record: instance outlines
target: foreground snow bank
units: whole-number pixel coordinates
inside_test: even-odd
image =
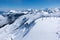
[[[50,17],[46,18],[42,18],[44,19],[40,18],[35,21],[36,24],[35,24],[32,28],[28,34],[24,37],[22,37],[26,32],[28,29],[24,28],[21,29],[20,27],[18,30],[14,30],[13,32],[12,28],[9,30],[9,27],[13,27],[13,26],[6,25],[6,26],[0,29],[0,40],[12,40],[10,39],[17,40],[60,40],[59,38],[60,34],[60,21],[59,23],[60,19],[60,18],[53,17]],[[13,28],[13,29],[14,29],[15,28]],[[4,38],[3,39],[3,37],[4,37]]]
[[[47,18],[43,18],[43,21],[42,18],[39,19],[35,21],[36,23],[32,29],[30,31],[23,39],[24,40],[60,40],[59,38],[60,34],[59,32],[58,34],[56,33],[60,31],[60,21],[59,23],[60,19],[60,18],[49,17]]]

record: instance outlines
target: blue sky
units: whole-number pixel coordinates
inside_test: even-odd
[[[33,8],[37,9],[42,8],[51,8],[60,7],[60,0],[0,0],[0,9],[24,9]]]

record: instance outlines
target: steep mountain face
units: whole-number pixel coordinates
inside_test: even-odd
[[[25,37],[26,38],[25,36],[31,31],[34,33],[32,30],[34,30],[35,28],[34,28],[36,24],[36,22],[34,22],[39,19],[42,18],[43,21],[43,18],[48,18],[49,17],[50,18],[50,17],[54,17],[54,18],[60,18],[60,9],[59,8],[46,8],[46,9],[40,9],[40,10],[36,10],[36,9],[27,9],[27,10],[20,10],[20,11],[17,11],[17,10],[10,10],[5,12],[5,11],[0,11],[0,35],[2,35],[0,36],[0,40],[22,40],[22,38],[24,38]],[[35,27],[37,28],[40,27],[37,25],[38,27]],[[60,34],[57,32],[57,34]],[[32,38],[31,40],[33,40]],[[3,38],[3,37],[5,37]],[[39,22],[40,22],[40,21]],[[47,21],[46,21],[47,22]],[[38,23],[39,24],[39,23]],[[49,28],[49,27],[48,28]],[[52,27],[51,27],[52,28]],[[33,29],[32,28],[33,28]],[[32,29],[32,30],[31,30]],[[39,30],[39,29],[38,29]],[[28,37],[28,36],[27,36]],[[54,36],[53,36],[54,37]],[[52,39],[51,40],[52,40]]]

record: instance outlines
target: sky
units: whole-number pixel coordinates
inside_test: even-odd
[[[0,9],[27,9],[31,8],[35,9],[46,8],[51,8],[60,7],[60,0],[0,0]]]

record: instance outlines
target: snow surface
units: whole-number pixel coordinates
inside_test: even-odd
[[[6,12],[2,12],[2,14],[0,14],[0,40],[60,40],[60,12],[59,8],[48,8],[50,9],[46,9],[38,10],[34,9],[22,10],[21,11],[11,10]]]
[[[56,34],[59,30],[57,29],[60,29],[59,27],[60,25],[59,20],[60,22],[60,18],[48,17],[50,18],[43,18],[43,21],[42,18],[39,19],[35,21],[36,23],[30,31],[23,39],[24,40],[58,40],[58,38],[60,34]]]

